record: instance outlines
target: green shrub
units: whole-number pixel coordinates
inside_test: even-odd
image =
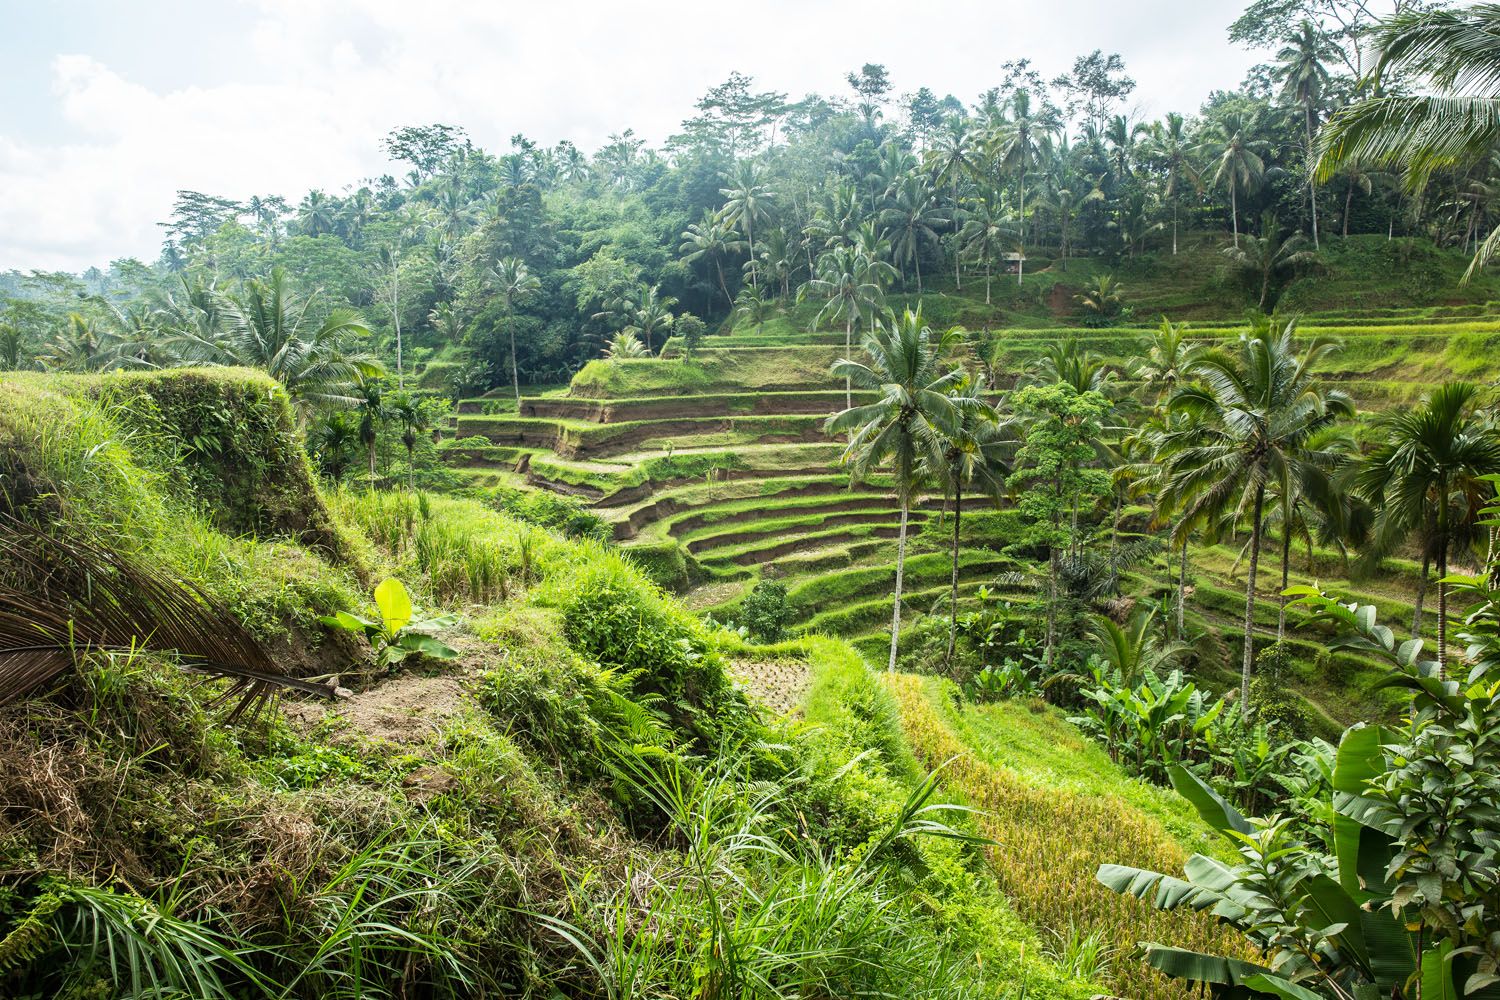
[[[794,617],[794,613],[787,605],[787,591],[785,585],[775,580],[761,580],[741,602],[739,615],[740,623],[746,627],[751,638],[758,642],[769,644],[779,642],[784,637],[787,626]]]

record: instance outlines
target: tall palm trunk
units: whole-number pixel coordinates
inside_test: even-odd
[[[1237,185],[1231,177],[1231,211],[1233,235],[1233,244],[1235,248],[1239,248],[1237,220]]]
[[[398,389],[404,389],[403,345],[399,309],[399,272],[395,263],[393,261],[392,270],[392,314],[396,343],[398,378]]]
[[[1355,185],[1351,182],[1346,193],[1345,203],[1342,220],[1342,236],[1347,238],[1349,234],[1349,216],[1351,209],[1352,197]]]
[[[919,299],[922,297],[923,291],[919,256],[920,252],[919,248],[913,249],[913,261]]]
[[[904,486],[900,494],[900,517],[893,607],[892,632],[887,671],[894,672],[896,664],[901,618],[902,594],[904,574],[904,560],[906,551],[909,505],[909,496]]]
[[[1320,248],[1318,220],[1316,200],[1317,190],[1316,174],[1309,170],[1309,185],[1312,232],[1315,250]],[[1312,105],[1308,103],[1305,108],[1306,115],[1305,120],[1306,128],[1307,154],[1310,161],[1312,153],[1314,140],[1313,111]]]
[[[1448,618],[1447,605],[1448,590],[1446,580],[1448,574],[1449,530],[1448,505],[1449,496],[1448,485],[1445,479],[1440,484],[1438,499],[1438,546],[1437,550],[1438,624],[1437,652],[1440,678],[1446,679]]]
[[[845,358],[852,358],[852,329],[853,313],[852,308],[846,316],[846,343]],[[850,377],[846,375],[846,409],[852,408],[852,385]]]
[[[1185,583],[1188,565],[1188,551],[1187,544],[1185,540],[1181,547],[1177,584],[1176,615],[1176,631],[1175,638],[1181,640],[1185,631]]]
[[[1289,585],[1290,532],[1284,520],[1282,528],[1281,565],[1281,586],[1278,598],[1278,612],[1277,641],[1278,645],[1284,641],[1287,598],[1285,592]]]
[[[958,185],[956,176],[952,188],[952,197],[954,209],[953,213],[955,282],[956,290],[961,291],[961,252],[959,246],[959,237]]]
[[[1244,651],[1242,668],[1241,695],[1242,712],[1249,714],[1249,692],[1254,660],[1254,614],[1257,576],[1262,536],[1262,521],[1265,493],[1264,485],[1257,488],[1252,514],[1252,533],[1247,574],[1244,625]]]
[[[1425,599],[1428,586],[1431,555],[1424,545],[1424,550],[1421,571],[1414,608],[1411,632],[1413,638],[1420,638]]]
[[[962,488],[961,484],[955,478],[955,486],[950,591],[950,624],[948,644],[944,663],[951,667],[956,643],[956,622],[959,576],[960,527]]]
[[[1053,665],[1056,633],[1056,609],[1058,597],[1058,579],[1060,575],[1060,563],[1058,550],[1055,543],[1049,546],[1049,590],[1047,614],[1044,659],[1049,668]]]
[[[514,318],[510,303],[509,297],[507,297],[507,325],[509,340],[510,357],[513,379],[513,388],[517,409],[517,416],[520,416],[521,400],[519,392],[519,380],[514,331]],[[648,333],[648,350],[649,348],[649,331]]]
[[[1172,255],[1178,255],[1178,204],[1174,195],[1172,210]]]
[[[722,260],[715,254],[715,264],[717,272],[719,284],[722,292],[725,296],[730,309],[732,310],[734,306],[734,301],[727,289],[727,285],[722,266]]]

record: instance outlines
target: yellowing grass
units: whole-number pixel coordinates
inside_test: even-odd
[[[1063,933],[1071,926],[1101,933],[1118,951],[1109,976],[1114,993],[1139,1000],[1177,1000],[1193,995],[1193,990],[1152,970],[1133,955],[1138,942],[1149,941],[1252,959],[1256,956],[1243,938],[1201,913],[1159,912],[1142,902],[1112,892],[1096,881],[1095,872],[1101,863],[1121,863],[1168,872],[1180,872],[1188,854],[1159,821],[1121,796],[1092,793],[1086,786],[1049,783],[983,759],[954,732],[938,707],[947,694],[939,681],[910,675],[893,675],[887,682],[901,709],[901,726],[921,764],[934,768],[951,759],[944,776],[949,787],[984,812],[979,826],[999,844],[989,850],[997,883],[1020,915],[1033,925]]]

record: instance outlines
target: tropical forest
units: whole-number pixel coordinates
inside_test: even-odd
[[[1169,112],[1137,114],[1130,56],[1099,49],[1047,66],[995,42],[990,89],[952,97],[875,62],[828,68],[829,92],[792,96],[728,68],[702,96],[682,93],[677,130],[649,140],[623,123],[596,148],[527,138],[483,149],[464,121],[413,123],[367,138],[389,169],[300,194],[183,189],[159,213],[160,252],[85,268],[0,270],[0,996],[29,1000],[420,1000],[446,998],[805,1000],[860,998],[1443,1000],[1500,998],[1500,260],[1500,3],[1256,0],[1223,16],[1217,45],[1264,55],[1239,84]]]

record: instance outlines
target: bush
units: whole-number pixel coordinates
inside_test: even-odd
[[[772,580],[759,581],[741,604],[741,622],[747,629],[751,638],[758,642],[769,644],[781,641],[785,635],[786,627],[793,617],[793,613],[787,605],[785,584]]]

